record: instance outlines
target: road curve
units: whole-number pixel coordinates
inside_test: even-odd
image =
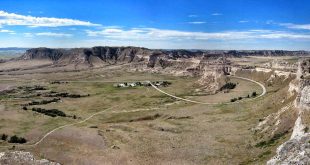
[[[261,83],[251,79],[237,76],[230,76],[228,77],[232,77],[245,80],[258,84],[263,90],[262,94],[252,99],[256,99],[265,95],[267,91],[264,85]]]
[[[226,104],[234,104],[244,102],[244,101],[233,102],[219,103],[214,103],[202,102],[188,99],[179,97],[168,93],[160,89],[156,86],[150,81],[148,81],[151,85],[153,88],[162,93],[169,96],[179,100],[182,100],[188,102],[199,104],[209,105]],[[237,76],[228,76],[231,77],[241,79],[255,83],[259,85],[263,90],[262,94],[256,97],[251,99],[247,99],[246,101],[248,101],[256,99],[261,97],[265,95],[267,90],[266,89],[264,85],[258,82],[251,79],[246,78]]]
[[[95,116],[105,112],[108,110],[109,110],[114,108],[118,106],[113,106],[102,111],[95,113],[91,115],[87,118],[81,121],[65,125],[58,127],[50,131],[43,136],[40,140],[33,144],[17,144],[4,146],[0,146],[0,148],[17,146],[34,147],[41,143],[43,140],[56,131],[61,129],[67,127],[83,123],[89,120]],[[241,101],[240,102],[228,103],[209,103],[196,101],[179,97],[168,93],[160,89],[149,81],[148,81],[154,89],[155,89],[164,94],[177,99],[193,103],[200,104],[210,105],[223,104],[229,104],[240,103]],[[247,101],[251,100],[256,99],[265,95],[266,93],[266,89],[264,85],[258,82],[247,78],[235,76],[229,76],[232,77],[237,78],[249,81],[257,84],[262,87],[263,90],[262,94],[252,99],[247,99]],[[131,112],[146,111],[155,110],[158,108],[152,108],[148,109],[140,109],[129,111],[111,112],[114,113],[127,113]]]
[[[39,144],[46,138],[51,134],[56,131],[63,128],[79,124],[83,123],[89,120],[95,116],[100,114],[106,111],[114,108],[118,106],[114,106],[109,108],[108,108],[102,111],[95,113],[91,115],[87,118],[81,121],[65,125],[58,127],[50,131],[43,136],[40,140],[33,144],[15,144],[4,146],[0,146],[0,148],[4,148],[16,146],[33,147],[37,146]]]
[[[65,125],[58,127],[45,134],[39,141],[33,144],[28,145],[31,146],[35,146],[42,142],[44,139],[54,132],[60,129],[71,126],[83,123],[87,121],[97,115],[102,113],[106,111],[114,108],[118,106],[114,106],[99,112],[93,114],[87,118],[83,120],[78,122]]]
[[[118,106],[114,106],[99,112],[93,114],[87,118],[81,121],[65,125],[58,127],[46,133],[40,140],[33,144],[15,144],[4,146],[0,146],[0,148],[4,148],[16,146],[33,147],[37,146],[39,144],[44,140],[50,135],[58,130],[62,129],[63,128],[79,124],[83,123],[89,120],[95,116],[103,113],[106,112],[106,111],[114,108]],[[137,109],[131,110],[115,111],[111,111],[111,113],[129,113],[145,111],[152,111],[161,109],[159,108],[146,108],[144,109]]]

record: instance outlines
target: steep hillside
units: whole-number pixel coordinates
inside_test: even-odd
[[[299,62],[299,66],[297,76],[295,80],[291,82],[290,87],[290,93],[296,93],[297,97],[293,104],[290,105],[291,109],[289,107],[285,107],[279,111],[280,114],[284,112],[285,110],[290,111],[295,110],[297,114],[295,118],[292,116],[295,120],[295,122],[290,140],[281,145],[277,150],[277,155],[270,160],[267,164],[271,165],[276,164],[308,164],[310,161],[310,130],[309,132],[310,124],[310,59],[304,59]],[[287,124],[284,120],[279,120],[280,123]]]
[[[120,63],[126,63],[137,62],[145,60],[150,61],[148,66],[153,67],[158,57],[162,57],[170,59],[187,58],[195,57],[203,55],[203,52],[199,51],[195,51],[181,50],[175,51],[153,50],[144,48],[136,47],[94,47],[92,48],[85,48],[63,49],[37,48],[27,50],[25,54],[17,59],[20,60],[45,59],[51,60],[56,64],[86,64],[90,66],[94,66],[98,63],[107,63],[111,64]]]
[[[102,62],[111,64],[118,63],[127,63],[143,61],[148,61],[148,67],[154,67],[156,63],[160,63],[160,65],[165,65],[165,63],[159,59],[166,59],[173,60],[193,58],[201,58],[202,56],[206,56],[216,58],[223,56],[228,57],[256,56],[300,56],[309,55],[309,52],[301,51],[287,51],[277,50],[273,51],[269,50],[253,51],[207,51],[193,50],[195,51],[187,50],[157,50],[138,47],[115,47],[97,46],[99,47],[87,48],[59,49],[41,48],[36,48],[27,50],[26,53],[16,60],[48,59],[52,61],[56,64],[86,64],[92,66]]]

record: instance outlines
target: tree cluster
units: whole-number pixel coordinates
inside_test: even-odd
[[[32,112],[33,111],[44,114],[45,115],[53,117],[59,116],[64,117],[68,116],[63,112],[57,109],[49,109],[49,110],[41,108],[32,108]]]
[[[60,101],[62,99],[58,98],[54,98],[50,100],[35,101],[33,101],[27,104],[30,106],[33,105],[42,105],[51,103]]]
[[[250,97],[249,93],[246,97],[242,97],[234,98],[229,101],[234,102],[235,102],[239,100],[242,100],[244,98],[250,98]],[[257,93],[256,92],[252,92],[251,97],[253,98],[257,96]]]
[[[18,143],[22,144],[27,142],[27,140],[25,138],[16,136],[15,134],[14,136],[10,137],[9,141],[7,142],[12,143]]]
[[[226,89],[230,90],[228,89],[233,89],[237,86],[235,85],[237,84],[230,82],[228,83],[227,83],[220,88],[221,91]]]
[[[65,93],[50,92],[51,93],[44,96],[49,97],[61,97],[76,98],[85,97],[85,95],[75,94],[71,94],[64,92]],[[89,96],[88,94],[87,96]]]
[[[18,143],[22,144],[27,142],[27,140],[26,139],[22,137],[18,137],[17,135],[12,136],[8,139],[8,135],[6,134],[2,134],[1,136],[1,140],[6,141],[7,141],[7,139],[10,144],[11,143]]]

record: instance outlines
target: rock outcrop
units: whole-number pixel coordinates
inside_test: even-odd
[[[225,56],[217,55],[216,57],[214,56],[204,56],[204,57],[200,62],[198,67],[200,71],[201,77],[198,81],[198,84],[202,86],[205,92],[207,92],[213,94],[222,86],[226,83],[227,79],[225,75],[229,74],[231,70],[230,63],[226,58]]]
[[[304,59],[299,62],[299,67],[297,75],[298,88],[289,88],[294,91],[298,94],[295,102],[295,106],[298,111],[298,116],[294,126],[292,135],[290,140],[278,147],[277,151],[277,155],[270,160],[267,164],[269,165],[280,164],[292,164],[307,165],[310,161],[310,130],[309,132],[310,124],[310,59]]]
[[[90,67],[101,67],[120,64],[127,64],[127,69],[138,71],[144,71],[148,72],[172,74],[176,76],[199,76],[201,77],[197,84],[201,86],[205,91],[203,92],[214,93],[220,88],[218,87],[226,83],[225,74],[229,74],[231,70],[230,64],[226,57],[237,57],[254,55],[263,56],[306,55],[309,53],[308,52],[300,51],[273,51],[269,50],[253,51],[212,51],[190,50],[157,50],[138,47],[114,47],[99,46],[91,48],[56,49],[44,48],[40,48],[30,49],[22,56],[15,60],[46,60],[52,63],[51,67],[64,66],[68,66],[77,70]]]
[[[200,58],[205,55],[209,57],[216,57],[220,56],[231,57],[237,57],[254,55],[261,56],[292,56],[296,55],[300,56],[309,55],[309,52],[301,51],[286,51],[278,50],[270,51],[272,50],[250,51],[211,51],[189,50],[157,50],[138,47],[114,47],[98,46],[91,48],[84,48],[62,49],[38,48],[31,49],[27,50],[25,54],[17,59],[20,60],[43,59],[47,59],[52,61],[56,64],[86,64],[90,66],[96,66],[97,63],[102,63],[102,62],[111,64],[118,63],[127,63],[143,61],[148,60],[148,67],[153,67],[158,64],[164,67],[170,63],[165,63],[165,61],[170,60],[184,59],[195,58]]]
[[[162,50],[153,50],[145,48],[135,47],[99,47],[87,48],[61,49],[40,48],[36,48],[27,50],[25,54],[17,59],[18,60],[44,59],[50,60],[57,64],[86,64],[93,67],[97,63],[107,63],[111,64],[120,63],[126,63],[137,62],[141,61],[148,60],[148,66],[153,68],[160,58],[169,59],[188,58],[195,57],[203,55],[203,52],[199,51],[177,50],[168,51]]]
[[[29,152],[17,151],[12,151],[10,152],[0,152],[0,164],[3,165],[61,165],[58,163],[54,162],[44,159],[39,160],[35,159],[33,155]]]

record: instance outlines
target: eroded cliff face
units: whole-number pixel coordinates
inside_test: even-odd
[[[272,159],[268,161],[267,165],[282,164],[298,164],[305,165],[310,162],[310,135],[309,131],[310,125],[310,69],[310,59],[304,59],[299,62],[299,66],[296,80],[293,80],[290,85],[291,86],[289,92],[298,94],[295,101],[293,105],[297,113],[297,118],[294,125],[293,132],[291,136],[290,140],[278,147],[277,151],[277,155],[272,158]]]
[[[85,48],[63,49],[37,48],[27,50],[25,54],[19,58],[19,60],[44,59],[52,60],[54,63],[71,64],[69,63],[82,64],[88,64],[93,67],[96,63],[103,62],[112,64],[115,63],[126,63],[137,62],[147,60],[149,66],[152,67],[159,61],[156,60],[162,58],[167,59],[171,59],[175,60],[181,58],[190,58],[199,56],[204,55],[202,51],[175,50],[168,51],[162,50],[154,50],[145,48],[137,47],[114,47],[99,46],[91,48]]]
[[[201,86],[204,91],[205,92],[213,94],[217,92],[218,89],[226,83],[228,78],[225,75],[229,74],[231,71],[230,63],[226,58],[225,56],[218,56],[217,58],[208,56],[205,56],[200,62],[198,68],[200,71],[201,78],[199,79],[197,83]]]
[[[37,48],[27,50],[25,54],[17,59],[21,60],[42,59],[52,60],[56,64],[88,64],[89,66],[93,66],[97,63],[104,62],[112,63],[121,62],[131,62],[137,60],[141,58],[152,53],[150,49],[135,47],[95,47],[91,48],[85,48],[63,49]]]
[[[76,69],[88,67],[102,67],[111,65],[126,64],[128,70],[158,73],[171,74],[175,76],[196,76],[201,77],[197,83],[205,92],[214,93],[218,90],[220,86],[224,84],[223,79],[225,70],[223,68],[226,63],[226,55],[224,52],[221,54],[214,54],[201,51],[179,50],[155,50],[137,47],[95,47],[91,48],[60,49],[38,48],[27,50],[27,52],[17,60],[49,60],[53,62],[53,66],[72,66]]]
[[[223,55],[227,57],[238,57],[254,55],[263,56],[292,56],[297,55],[301,56],[305,55],[309,55],[309,52],[301,51],[291,51],[273,50],[275,51],[267,50],[239,51],[201,51],[197,50],[193,51],[189,50],[160,50],[150,49],[139,47],[118,47],[96,46],[98,47],[86,48],[60,49],[40,48],[36,48],[27,50],[25,54],[17,59],[20,60],[43,59],[52,61],[56,64],[74,64],[76,65],[83,64],[91,66],[91,67],[99,65],[101,63],[107,63],[111,64],[116,63],[129,63],[143,61],[147,63],[149,67],[153,67],[157,64],[164,66],[171,64],[166,61],[171,61],[181,59],[200,58],[204,55],[207,55],[209,57],[217,57]]]

